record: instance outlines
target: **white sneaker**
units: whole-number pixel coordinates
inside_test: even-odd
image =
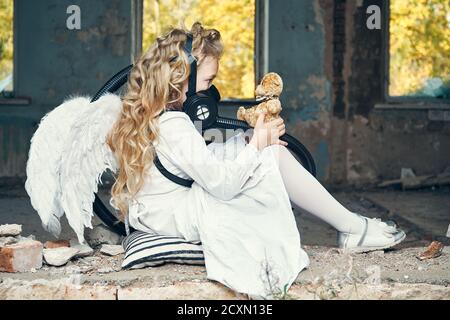
[[[403,241],[406,236],[405,232],[400,229],[398,229],[396,223],[393,221],[382,222],[380,218],[374,218],[370,219],[366,217],[359,215],[364,220],[365,224],[362,233],[350,233],[338,232],[338,245],[344,252],[355,253],[360,253],[378,250],[386,249],[396,245]],[[367,232],[369,228],[372,230],[369,234]]]

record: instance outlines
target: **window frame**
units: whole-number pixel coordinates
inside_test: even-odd
[[[389,93],[390,67],[390,19],[391,15],[390,8],[390,0],[383,1],[383,24],[382,41],[383,63],[384,67],[383,74],[383,95],[384,101],[388,104],[379,104],[378,108],[392,108],[392,105],[398,104],[399,109],[406,109],[410,108],[421,109],[450,109],[450,99],[441,99],[433,97],[421,97],[399,96],[390,96]]]
[[[254,57],[253,61],[254,67],[254,81],[256,86],[264,74],[268,72],[268,20],[268,0],[255,0],[254,5],[255,5],[254,28]],[[253,98],[240,99],[232,98],[224,98],[219,103],[219,107],[237,107],[242,106],[247,107],[255,105],[257,99]]]
[[[18,107],[27,107],[31,106],[32,102],[31,98],[27,96],[17,96],[19,79],[18,76],[19,65],[18,52],[19,52],[18,47],[17,31],[19,26],[19,16],[17,8],[17,1],[13,0],[13,73],[12,71],[13,79],[13,90],[0,93],[0,107],[12,107],[10,106]],[[3,93],[7,93],[6,95]]]
[[[17,13],[16,2],[17,1],[13,0],[13,24],[12,29],[13,45],[12,43],[13,49],[13,60],[12,62],[13,66],[12,75],[13,79],[12,83],[13,89],[10,91],[4,91],[0,93],[0,100],[1,98],[0,104],[4,104],[4,102],[9,103],[6,101],[11,101],[14,99],[16,90],[17,88],[17,66],[16,62],[18,61],[17,58],[17,49],[16,51],[17,45],[16,37],[17,23]]]
[[[257,85],[259,79],[263,76],[264,72],[267,68],[268,38],[268,34],[264,33],[267,31],[268,5],[268,0],[255,0],[254,33],[254,57],[253,61],[254,67],[254,77],[255,85]],[[144,7],[143,0],[132,0],[134,16],[132,20],[134,32],[134,51],[131,56],[137,57],[142,52],[143,26],[143,9]],[[256,100],[251,98],[242,99],[230,98],[225,98],[219,103],[219,107],[226,107],[249,106],[254,105]]]

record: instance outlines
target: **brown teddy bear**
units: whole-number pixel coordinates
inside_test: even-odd
[[[264,122],[268,122],[278,117],[282,109],[279,97],[283,89],[283,82],[280,76],[277,73],[271,72],[265,75],[255,90],[256,98],[258,101],[262,101],[261,103],[248,109],[241,107],[237,110],[237,119],[246,121],[251,127],[254,127],[260,113],[266,111]]]

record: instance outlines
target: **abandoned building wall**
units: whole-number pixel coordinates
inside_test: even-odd
[[[367,7],[374,4],[382,7],[383,0],[311,0],[305,1],[283,0],[282,4],[277,1],[263,1],[267,7],[267,71],[278,72],[283,78],[285,87],[281,99],[283,107],[282,115],[286,122],[287,132],[298,138],[311,152],[316,162],[318,180],[329,185],[344,186],[370,184],[382,179],[398,178],[402,167],[410,167],[418,174],[440,173],[450,162],[450,133],[449,110],[415,109],[395,109],[384,101],[383,83],[384,79],[383,30],[370,30],[366,27]],[[82,9],[82,31],[72,31],[65,28],[66,8],[73,3],[68,0],[38,2],[30,0],[16,1],[15,37],[17,42],[15,66],[16,95],[32,98],[30,105],[0,105],[0,177],[24,177],[30,139],[41,117],[69,95],[77,93],[91,95],[113,74],[130,63],[136,40],[132,20],[134,0],[124,1],[118,0],[76,1]],[[384,104],[391,108],[379,109],[374,106]]]
[[[30,97],[31,104],[16,105],[13,98],[9,104],[0,104],[0,177],[24,177],[30,139],[43,115],[57,106],[66,98],[72,95],[93,95],[113,74],[131,63],[131,53],[134,44],[131,29],[131,8],[130,1],[112,0],[80,0],[74,2],[81,8],[81,30],[70,30],[66,27],[67,9],[74,1],[64,0],[40,1],[26,0],[15,1],[14,37],[16,42],[14,67],[15,87],[15,97]]]
[[[287,132],[296,137],[306,146],[313,156],[317,167],[317,176],[320,181],[328,180],[331,160],[329,141],[332,104],[332,76],[330,68],[331,57],[330,26],[331,21],[326,20],[332,18],[332,1],[298,1],[290,0],[283,1],[283,5],[275,1],[269,1],[268,71],[277,72],[283,78],[284,86],[283,92],[280,98],[283,109],[281,115],[285,120]]]
[[[399,178],[402,167],[414,169],[416,175],[435,174],[442,172],[450,163],[450,104],[447,103],[447,110],[435,110],[436,106],[430,103],[423,106],[413,106],[404,109],[406,103],[393,104],[385,102],[383,87],[385,58],[383,54],[383,30],[369,30],[366,26],[366,10],[369,5],[375,4],[382,8],[384,0],[371,1],[347,1],[347,23],[349,32],[348,37],[351,44],[351,51],[347,52],[349,67],[346,73],[347,111],[346,119],[348,123],[346,155],[347,171],[346,175],[348,183],[370,182],[376,179],[394,179]],[[383,109],[375,108],[375,104],[386,105]]]
[[[317,164],[317,178],[328,185],[344,186],[356,186],[371,185],[383,179],[398,179],[402,167],[412,168],[417,175],[441,173],[450,164],[449,111],[433,110],[432,104],[418,109],[409,109],[402,105],[395,107],[385,102],[383,88],[384,74],[383,29],[367,29],[366,22],[368,17],[367,8],[371,5],[376,5],[383,9],[383,1],[341,0],[329,1],[323,0],[305,1],[285,0],[282,7],[276,2],[270,2],[269,21],[269,71],[278,72],[284,78],[285,88],[281,97],[283,109],[282,115],[286,122],[288,132],[298,138],[311,152]],[[376,108],[377,103],[384,105],[385,109]]]

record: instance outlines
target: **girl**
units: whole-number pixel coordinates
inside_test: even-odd
[[[276,293],[288,289],[302,270],[310,265],[309,257],[301,247],[300,238],[290,201],[327,222],[339,231],[338,243],[341,248],[357,252],[362,252],[390,247],[402,241],[406,235],[394,225],[364,217],[345,208],[293,157],[279,137],[286,133],[283,120],[279,119],[264,123],[264,114],[260,115],[248,144],[241,132],[223,143],[215,142],[207,145],[187,114],[181,111],[186,98],[190,68],[187,54],[183,49],[189,32],[193,37],[192,52],[197,61],[197,91],[208,89],[217,74],[223,50],[220,33],[214,29],[206,29],[197,21],[188,32],[184,27],[174,29],[162,36],[138,59],[131,71],[120,117],[113,127],[107,141],[117,158],[120,167],[112,192],[112,201],[133,228],[141,231],[182,237],[190,241],[202,241],[208,279],[218,281],[238,292],[244,293],[253,298],[273,298]],[[182,178],[195,180],[191,188],[181,186],[167,179],[152,165],[155,153],[168,171]]]

